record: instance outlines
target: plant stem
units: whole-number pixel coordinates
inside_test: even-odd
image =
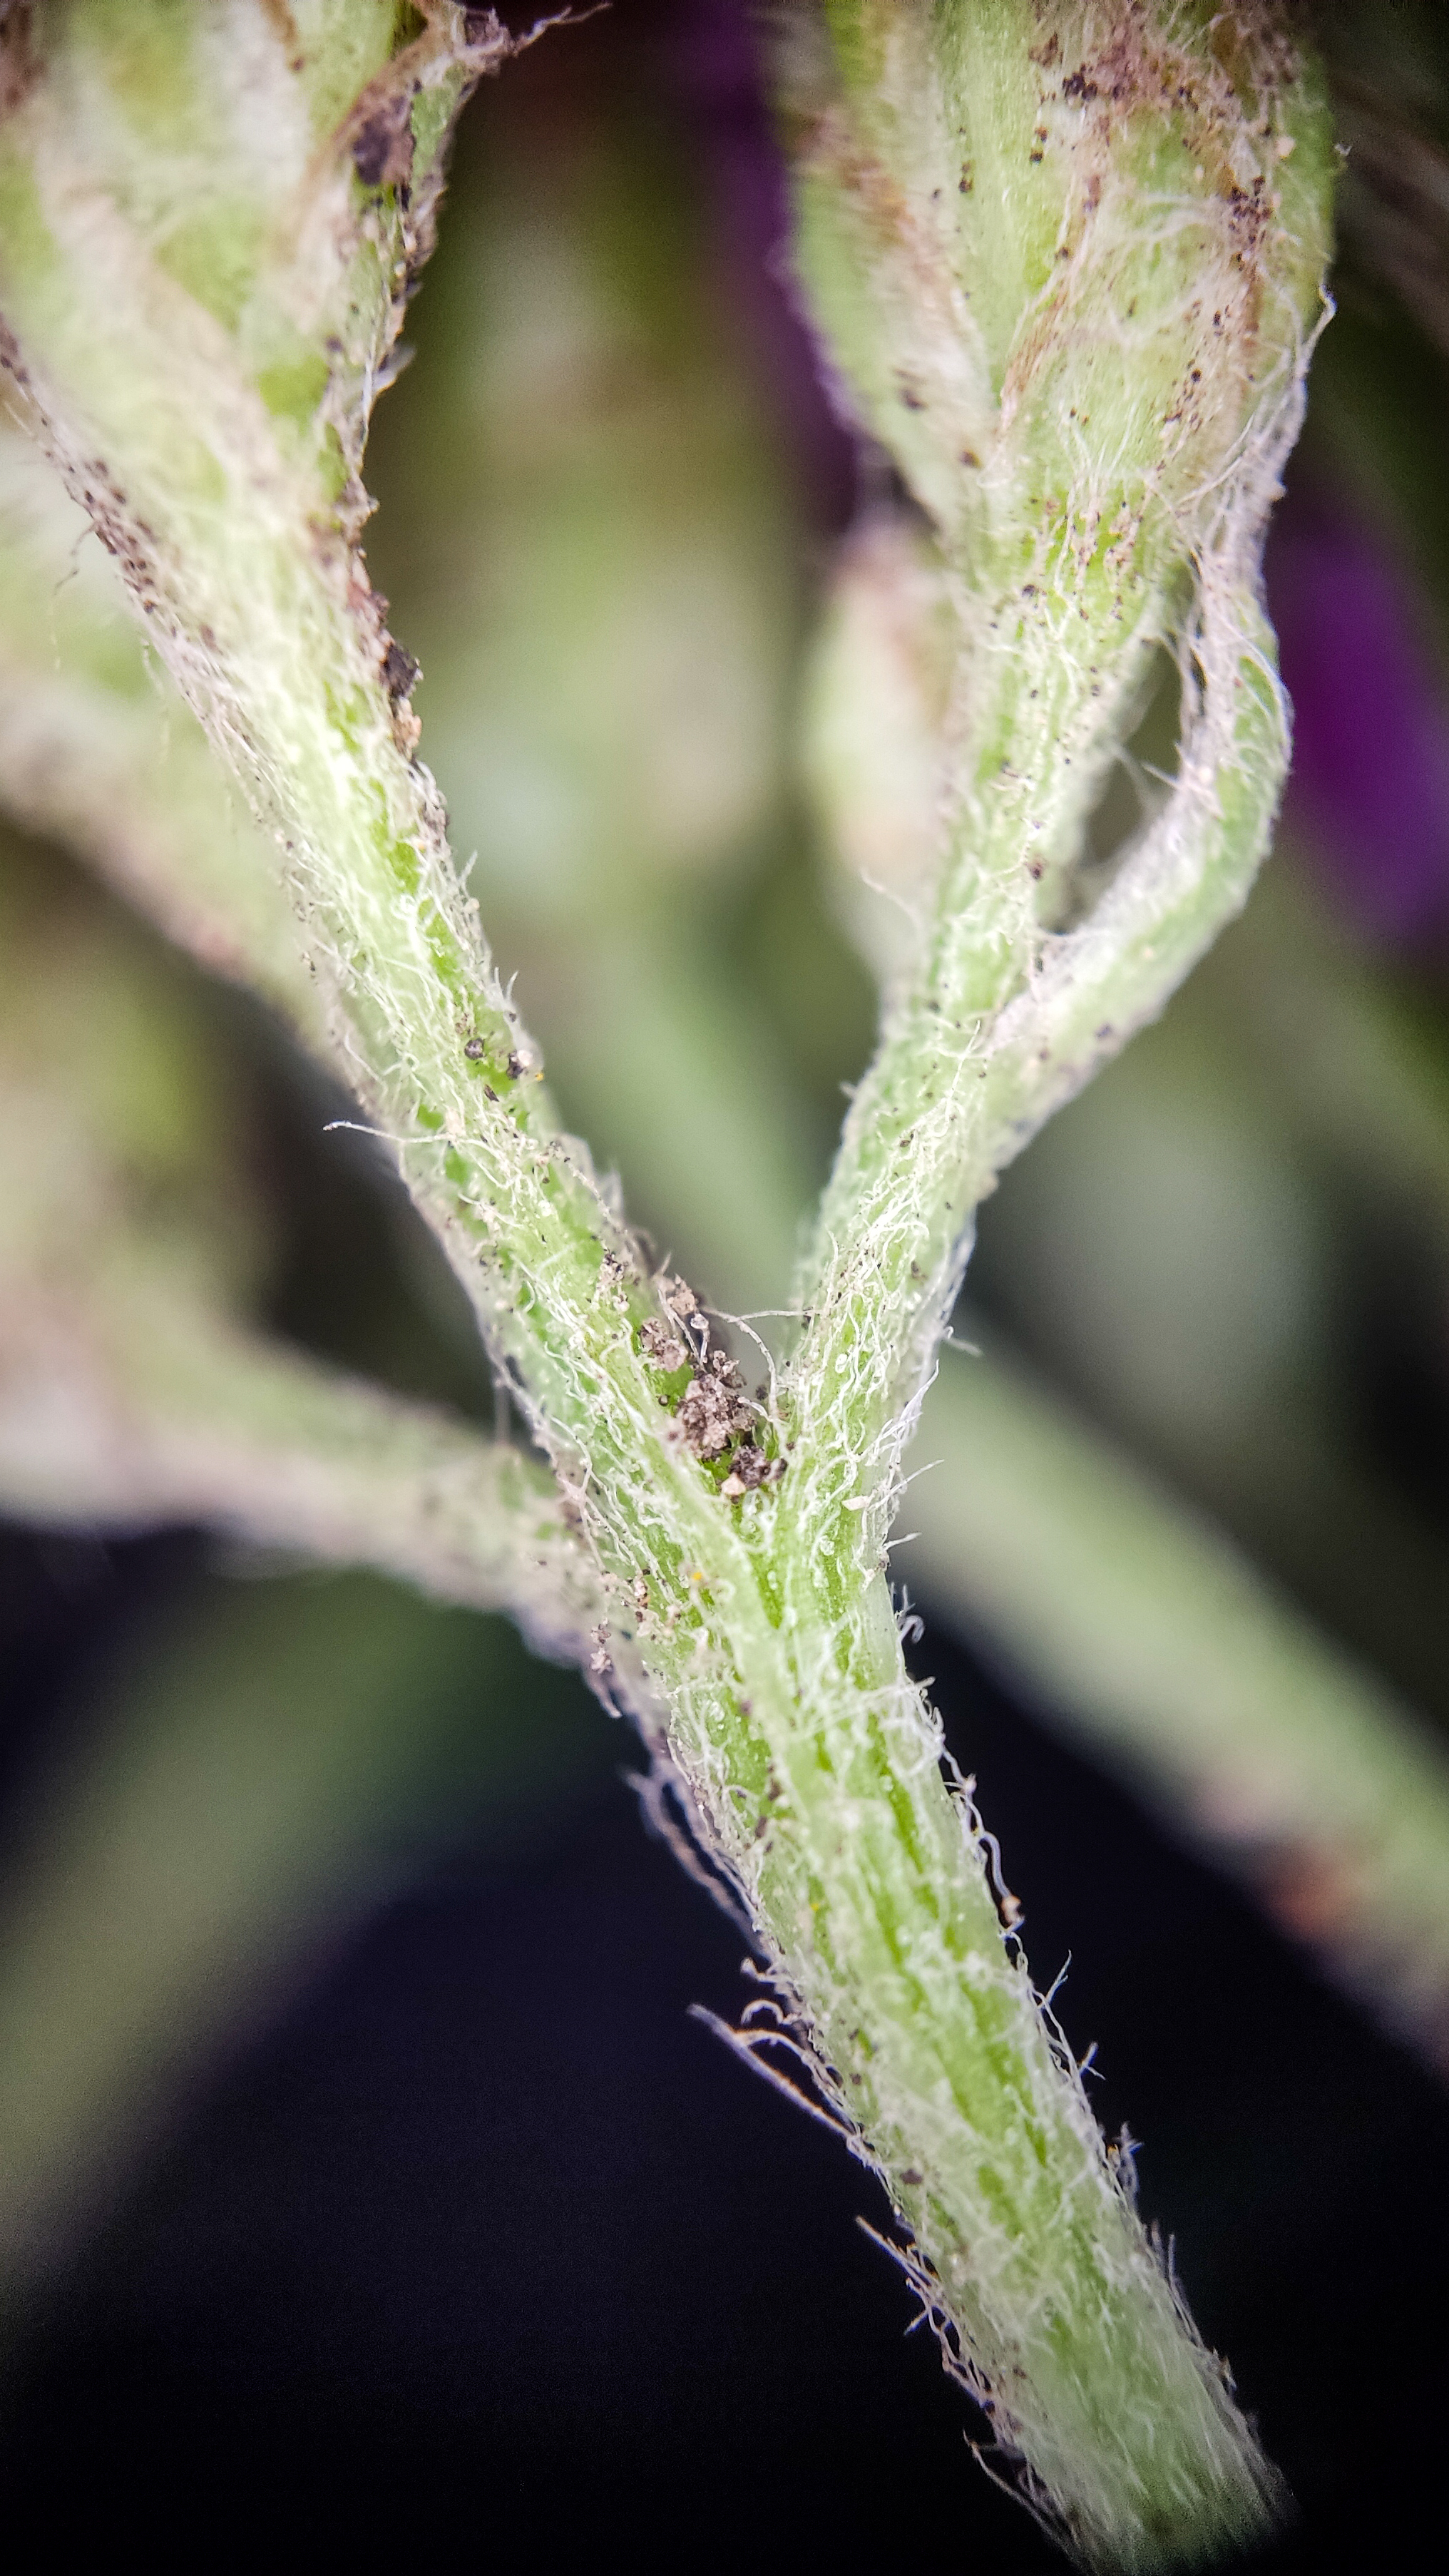
[[[1127,1780],[1171,1828],[1239,1875],[1293,1940],[1308,1944],[1328,1974],[1442,2071],[1449,2067],[1449,1775],[1441,1743],[1382,1682],[1310,1625],[1211,1523],[1184,1507],[999,1350],[979,1360],[950,1357],[927,1401],[920,1453],[932,1466],[911,1487],[911,1581],[1043,1701],[1051,1725]]]
[[[303,1357],[177,1290],[160,1265],[114,1263],[93,1281],[94,1311],[81,1313],[4,1298],[5,1365],[0,1377],[0,1488],[7,1508],[43,1525],[141,1529],[165,1520],[203,1524],[261,1547],[335,1565],[374,1567],[457,1605],[509,1613],[539,1652],[588,1663],[588,1638],[607,1610],[590,1558],[575,1544],[553,1477],[516,1450],[487,1439],[439,1409],[401,1400]]]
[[[274,829],[356,1084],[450,1256],[595,1548],[614,1608],[671,1708],[669,1746],[720,1862],[746,1899],[785,2017],[845,2128],[914,2234],[919,2285],[1035,2499],[1091,2563],[1128,2569],[1208,2554],[1260,2529],[1278,2489],[1170,2287],[1002,1924],[979,1823],[941,1772],[939,1729],[906,1671],[880,1555],[879,1496],[894,1484],[886,1428],[903,1358],[919,1375],[954,1264],[960,1127],[954,1088],[926,1169],[928,1273],[907,1286],[917,1223],[914,1166],[881,1183],[882,1156],[908,1131],[921,1045],[886,1040],[879,1135],[857,1120],[827,1213],[848,1206],[847,1296],[820,1299],[782,1407],[749,1405],[682,1287],[660,1295],[581,1149],[559,1133],[528,1042],[450,867],[436,792],[416,763],[405,671],[355,549],[362,501],[347,479],[426,230],[449,100],[504,47],[470,48],[465,13],[440,6],[406,59],[381,42],[370,85],[298,153],[291,188],[248,165],[215,64],[153,0],[41,2],[26,83],[0,139],[0,273],[13,367],[44,440],[113,552],[173,674]],[[971,740],[971,793],[997,799],[977,909],[942,916],[936,974],[960,1014],[994,1012],[1026,970],[1034,794],[1048,803],[1041,838],[1053,882],[1166,597],[1176,559],[1156,519],[1125,573],[1108,528],[1084,555],[1080,596],[1104,638],[1128,588],[1133,610],[1096,704],[1090,671],[1065,669],[1054,706],[1083,763],[1072,782],[1032,738],[1022,658],[1004,649]],[[183,279],[165,216],[194,164],[197,130],[238,163],[238,201],[265,205],[266,226],[226,240],[244,284],[211,268],[201,226]],[[188,98],[179,136],[137,72],[163,39]],[[300,102],[279,46],[264,58],[278,137],[310,105],[323,44]],[[1009,529],[989,550],[997,597],[1029,567]],[[982,15],[1015,61],[1028,19],[1016,0]],[[1049,659],[1058,639],[1025,614],[1014,632]],[[845,1512],[864,1465],[868,1516]],[[1182,434],[1196,475],[1217,460]]]
[[[147,649],[115,567],[96,542],[91,521],[32,442],[0,424],[0,801],[13,824],[65,846],[210,972],[250,986],[278,1010],[307,1046],[326,1055],[329,1031],[317,990],[299,954],[294,917],[263,841],[195,719]]]

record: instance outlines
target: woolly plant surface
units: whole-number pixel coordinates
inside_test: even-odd
[[[605,1587],[589,1659],[597,1684],[629,1689],[702,1851],[748,1922],[765,1981],[739,2044],[796,2051],[829,2117],[886,2186],[918,2290],[1030,2498],[1085,2561],[1114,2569],[1196,2560],[1251,2537],[1275,2512],[1279,2486],[1185,2314],[1030,1979],[969,1791],[944,1769],[938,1722],[905,1666],[885,1561],[902,1451],[963,1264],[972,1208],[1005,1158],[1167,994],[1241,897],[1266,843],[1287,730],[1256,578],[1263,520],[1294,425],[1324,254],[1327,148],[1315,79],[1270,8],[1040,0],[815,0],[778,11],[782,98],[797,168],[799,260],[834,366],[922,503],[951,588],[955,629],[943,826],[930,912],[848,1120],[784,1364],[749,1372],[690,1286],[652,1271],[581,1144],[559,1131],[537,1059],[450,860],[441,801],[418,758],[409,655],[390,635],[360,554],[362,439],[434,221],[449,123],[471,80],[504,67],[512,43],[487,10],[360,0],[35,0],[0,31],[0,302],[16,399],[124,573],[138,615],[274,843],[338,1058],[455,1266]],[[1155,651],[1179,653],[1187,702],[1179,776],[1157,819],[1090,902],[1077,868],[1085,821]]]

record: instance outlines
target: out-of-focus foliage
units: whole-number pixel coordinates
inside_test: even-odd
[[[714,1229],[709,1288],[725,1305],[781,1304],[789,1279],[781,1260],[813,1178],[810,1125],[787,1080],[789,1034],[769,1025],[740,892],[792,866],[788,801],[795,674],[807,612],[807,541],[779,430],[721,288],[709,203],[658,98],[599,48],[600,94],[586,100],[562,51],[540,50],[455,175],[447,236],[426,286],[428,327],[403,388],[379,413],[368,464],[380,504],[371,558],[422,669],[428,755],[447,793],[451,830],[505,968],[519,970],[563,1103],[600,1156],[620,1162],[631,1203],[682,1256],[721,1205],[739,1211],[733,1241]],[[741,1115],[710,1118],[721,1094]]]

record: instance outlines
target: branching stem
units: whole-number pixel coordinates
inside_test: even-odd
[[[1002,151],[1026,144],[1048,79],[1057,149],[1011,254],[1030,271],[1046,211],[1045,274],[1008,313],[997,366],[949,271],[923,297],[897,261],[882,310],[976,378],[922,482],[959,572],[963,655],[953,833],[918,989],[902,1003],[857,1103],[823,1215],[810,1324],[778,1401],[754,1400],[684,1284],[653,1280],[581,1147],[559,1132],[537,1061],[450,864],[439,798],[415,757],[409,668],[362,568],[356,461],[412,271],[426,251],[448,117],[469,78],[505,59],[501,30],[441,1],[404,55],[392,6],[299,5],[300,69],[261,6],[231,13],[246,39],[244,116],[209,13],[150,0],[39,0],[8,62],[15,103],[0,136],[0,269],[9,365],[40,435],[119,563],[159,651],[281,846],[307,948],[359,1095],[448,1253],[597,1558],[610,1616],[669,1705],[669,1748],[719,1863],[737,1886],[823,2094],[911,2232],[922,2292],[1032,2495],[1087,2560],[1123,2569],[1204,2556],[1261,2528],[1278,2487],[1182,2311],[1030,1982],[970,1797],[943,1774],[939,1726],[907,1672],[881,1556],[900,1443],[954,1286],[969,1208],[1019,1132],[1082,1072],[1082,1012],[1140,1019],[1210,928],[1253,855],[1276,783],[1270,763],[1235,809],[1220,708],[1237,752],[1238,653],[1221,700],[1208,648],[1211,571],[1199,581],[1213,776],[1133,897],[1130,865],[1085,931],[1052,950],[1052,904],[1070,894],[1075,834],[1187,563],[1232,524],[1231,599],[1251,599],[1261,507],[1298,386],[1301,269],[1321,259],[1310,181],[1301,243],[1250,199],[1234,235],[1220,191],[1307,132],[1290,57],[1250,43],[1234,69],[1202,10],[1134,7],[1121,114],[1087,112],[1105,82],[1060,67],[1107,32],[1092,7],[836,5],[811,11],[861,96],[947,152],[957,204],[956,82],[993,46]],[[831,105],[818,183],[849,230],[876,139]],[[1211,345],[1214,296],[1235,326],[1200,402],[1186,370]],[[142,75],[155,46],[169,46],[170,109]],[[1243,509],[1187,503],[1229,472]],[[1127,328],[1124,278],[1141,281],[1143,322]],[[1046,17],[1061,21],[1053,56],[1031,49]],[[898,202],[935,202],[905,167]],[[935,387],[909,395],[933,435]],[[1238,90],[1259,83],[1251,140]]]

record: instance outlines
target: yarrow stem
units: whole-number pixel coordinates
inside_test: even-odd
[[[1130,864],[1077,939],[1046,953],[1071,897],[1078,828],[1186,570],[1244,510],[1253,535],[1301,372],[1301,315],[1322,256],[1311,97],[1262,13],[1133,6],[1110,17],[1142,41],[1109,63],[1090,7],[837,5],[789,12],[817,86],[804,251],[845,322],[841,364],[900,411],[895,332],[909,339],[903,462],[943,532],[963,647],[953,839],[918,990],[903,1002],[857,1105],[823,1214],[808,1328],[779,1401],[751,1398],[688,1288],[650,1280],[632,1236],[556,1119],[448,857],[440,801],[416,758],[410,669],[362,568],[357,458],[412,273],[426,252],[449,119],[468,82],[510,51],[492,15],[437,3],[410,44],[390,0],[297,0],[293,53],[276,9],[43,0],[0,34],[0,272],[10,368],[42,439],[114,555],[171,671],[281,843],[309,954],[360,1096],[445,1245],[599,1560],[615,1630],[669,1703],[669,1749],[715,1857],[738,1889],[833,2112],[911,2230],[923,2294],[1033,2498],[1091,2563],[1128,2568],[1203,2556],[1260,2528],[1279,2491],[1150,2246],[1028,1977],[970,1800],[942,1775],[939,1727],[907,1674],[881,1557],[899,1438],[955,1281],[968,1207],[1014,1137],[1084,1070],[1078,1021],[1108,991],[1125,1025],[1210,934],[1203,841],[1236,882],[1272,788],[1244,799],[1245,823],[1180,834],[1132,906]],[[944,149],[953,209],[1007,197],[983,241],[961,220],[987,324],[950,265],[915,262]],[[1298,229],[1254,187],[1267,158],[1294,170]],[[1195,812],[1231,818],[1230,785],[1205,772]],[[979,188],[960,155],[980,77]],[[1227,585],[1246,616],[1256,565],[1249,548]]]
[[[885,1498],[969,1250],[971,1211],[1034,1129],[1158,1009],[1245,896],[1265,849],[1288,760],[1287,724],[1259,582],[1263,527],[1300,420],[1308,335],[1325,257],[1322,104],[1271,11],[981,5],[805,3],[786,10],[782,85],[796,162],[804,278],[828,345],[933,522],[957,646],[934,902],[914,966],[898,984],[875,1061],[855,1096],[799,1293],[813,1316],[795,1372],[826,1412],[800,1399],[799,1432],[834,1457],[872,1460],[870,1484]],[[1122,743],[1154,647],[1178,653],[1185,696],[1180,773],[1166,807],[1088,910],[1082,872],[1087,813]]]

